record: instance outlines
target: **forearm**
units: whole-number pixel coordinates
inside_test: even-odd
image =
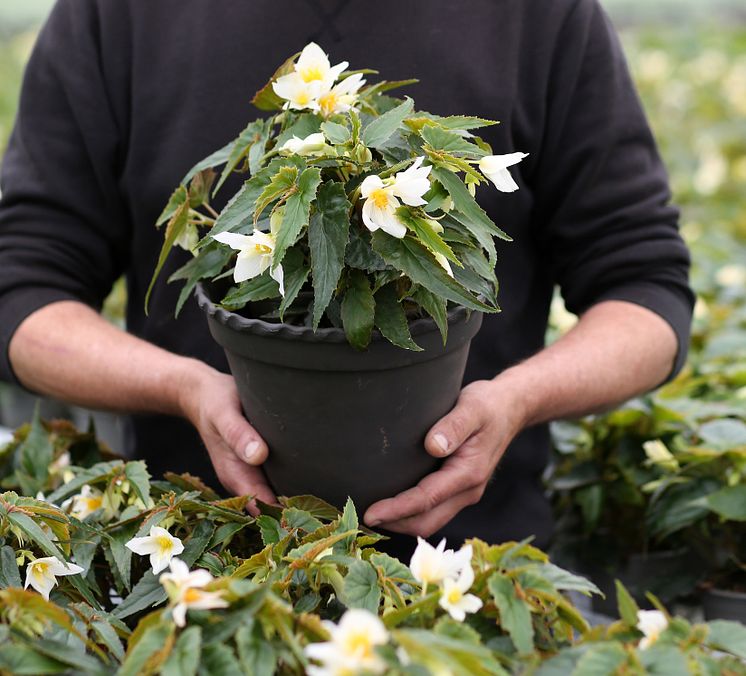
[[[670,325],[655,313],[635,304],[619,301],[607,301],[591,307],[572,330],[555,343],[534,356],[497,376],[495,382],[512,392],[521,409],[523,427],[556,419],[576,417],[608,409],[661,384],[670,373],[677,351],[677,339]]]
[[[113,326],[84,304],[71,301],[63,301],[50,304],[35,312],[24,320],[14,334],[9,347],[9,357],[15,373],[23,385],[33,391],[84,406],[101,409],[134,412],[151,412],[179,415],[185,415],[183,393],[194,387],[197,379],[209,369],[204,363],[170,353]]]

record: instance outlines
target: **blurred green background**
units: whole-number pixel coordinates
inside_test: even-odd
[[[697,309],[691,365],[703,356],[727,355],[736,368],[746,369],[746,323],[743,319],[746,296],[746,164],[746,3],[740,0],[607,0],[603,2],[620,30],[640,92],[670,171],[676,201],[682,208],[682,230],[694,253],[693,282],[700,298]],[[6,145],[16,108],[23,67],[33,44],[35,33],[52,4],[52,0],[1,0],[0,13],[0,158]],[[572,322],[558,299],[554,306],[552,335],[566,329]],[[120,285],[108,305],[109,316],[120,322],[124,296]],[[7,388],[0,406],[0,424],[15,425],[24,413],[9,415]],[[736,393],[746,398],[743,387]]]

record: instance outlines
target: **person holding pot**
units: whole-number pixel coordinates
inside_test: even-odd
[[[513,3],[379,0],[289,0],[285,2],[205,3],[198,0],[59,0],[41,33],[26,71],[17,122],[3,164],[0,216],[0,376],[34,391],[90,407],[132,412],[132,447],[156,475],[168,470],[216,478],[231,493],[250,493],[269,503],[275,498],[260,468],[269,448],[244,417],[222,351],[211,339],[196,304],[188,303],[177,320],[171,315],[178,291],[160,280],[153,291],[149,317],[142,312],[144,296],[162,240],[153,225],[170,192],[195,161],[236,136],[245,124],[249,97],[284,58],[315,40],[337,61],[375,65],[386,79],[417,76],[422,82],[411,89],[419,107],[441,115],[472,113],[502,122],[483,134],[494,147],[529,153],[512,171],[521,189],[514,193],[480,192],[481,204],[515,240],[500,251],[501,314],[487,316],[472,346],[462,393],[454,409],[431,429],[424,442],[427,452],[444,460],[441,468],[407,491],[369,507],[365,524],[408,536],[445,536],[456,543],[472,535],[493,542],[532,536],[544,547],[552,534],[552,517],[540,478],[549,458],[548,421],[606,409],[664,382],[679,370],[685,359],[694,297],[688,285],[689,254],[679,235],[664,170],[632,84],[617,37],[597,0],[524,0]],[[554,285],[559,285],[568,308],[581,317],[576,327],[548,349],[543,343]],[[128,288],[127,333],[107,323],[97,312],[115,280],[124,273]],[[161,280],[188,260],[172,255]]]

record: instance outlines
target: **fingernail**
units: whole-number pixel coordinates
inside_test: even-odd
[[[255,440],[248,443],[243,453],[244,458],[247,462],[251,462],[255,457],[259,448],[260,444],[257,440]]]
[[[365,522],[367,526],[371,528],[375,527],[381,523],[381,519],[373,519],[369,520],[366,520]]]
[[[449,443],[447,438],[439,433],[434,435],[433,440],[436,445],[441,449],[443,455],[447,454],[449,450]]]

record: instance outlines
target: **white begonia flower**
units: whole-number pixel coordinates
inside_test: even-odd
[[[395,213],[401,205],[399,200],[410,206],[420,206],[427,203],[422,197],[430,188],[429,175],[431,167],[420,167],[424,158],[420,157],[405,171],[397,173],[393,178],[383,179],[376,175],[366,177],[360,187],[362,196],[365,200],[362,211],[363,222],[370,231],[381,229],[396,238],[403,238],[408,230]]]
[[[643,443],[643,448],[650,463],[659,465],[672,471],[678,470],[679,464],[675,457],[661,440],[651,440]]]
[[[514,192],[520,188],[513,178],[508,170],[508,168],[517,164],[527,157],[528,153],[517,152],[509,154],[486,156],[479,161],[479,167],[482,172],[495,186],[500,192]]]
[[[350,110],[356,101],[358,91],[366,81],[361,74],[355,74],[346,78],[339,83],[320,95],[318,99],[319,108],[321,113],[324,117],[328,117],[334,114],[346,113]]]
[[[326,139],[323,133],[319,132],[310,135],[302,139],[296,136],[289,139],[280,147],[279,152],[304,156],[318,156],[328,154],[331,150],[327,144]]]
[[[459,577],[456,581],[446,577],[443,583],[443,588],[439,604],[442,608],[446,610],[452,618],[460,622],[464,621],[466,614],[477,612],[483,605],[482,601],[475,595],[466,593],[471,587],[474,581],[474,573],[470,564],[463,568]]]
[[[310,644],[303,649],[308,657],[321,663],[322,667],[308,666],[308,675],[313,676],[349,675],[362,672],[371,673],[384,673],[387,664],[375,653],[376,646],[385,645],[389,639],[388,632],[380,619],[369,611],[361,609],[350,609],[343,616],[338,625],[328,621],[323,622],[332,637],[328,642]]]
[[[103,494],[99,491],[90,487],[89,485],[84,485],[79,494],[73,496],[64,502],[61,506],[63,510],[68,510],[71,515],[80,520],[83,520],[103,507]]]
[[[157,574],[166,568],[173,558],[184,551],[184,546],[180,539],[173,536],[164,528],[157,526],[152,526],[148,536],[131,538],[125,545],[128,549],[141,556],[149,555],[153,573]]]
[[[303,110],[308,109],[318,113],[319,109],[318,97],[324,92],[323,83],[320,81],[314,81],[308,82],[304,81],[300,74],[296,72],[292,72],[277,79],[272,85],[274,91],[277,96],[286,101],[284,107],[296,110]]]
[[[26,574],[26,578],[24,588],[32,587],[38,592],[47,600],[53,587],[57,584],[57,577],[78,574],[84,571],[83,567],[70,563],[63,563],[57,557],[53,556],[34,560],[27,565]]]
[[[329,60],[328,56],[318,44],[312,42],[304,47],[295,65],[295,71],[305,83],[321,82],[326,89],[330,88],[344,70],[348,67],[349,63],[344,61],[332,67]]]
[[[188,609],[216,609],[228,607],[228,602],[222,598],[221,592],[210,592],[202,589],[215,580],[208,570],[200,569],[189,571],[188,567],[181,559],[173,558],[170,562],[170,572],[162,574],[159,578],[159,582],[164,586],[173,604],[172,616],[177,626],[182,627],[186,625],[186,613]]]
[[[472,545],[465,545],[457,552],[445,549],[446,541],[444,537],[435,548],[423,539],[418,537],[418,544],[410,562],[410,568],[414,577],[422,585],[423,593],[425,594],[428,584],[439,584],[448,579],[455,579],[459,577],[463,569],[471,566]]]
[[[234,282],[239,283],[260,275],[271,267],[276,241],[272,234],[256,231],[250,235],[244,235],[226,232],[215,235],[214,239],[239,251],[234,271]],[[284,284],[284,276],[282,267],[278,266],[274,271],[270,271],[270,276],[278,283],[281,295],[285,295]]]
[[[65,451],[58,456],[49,466],[49,474],[64,474],[71,463],[71,458],[69,452]]]
[[[644,650],[650,647],[659,639],[660,635],[668,626],[668,620],[663,612],[656,610],[638,610],[638,618],[637,627],[644,635],[639,644],[639,649]]]

